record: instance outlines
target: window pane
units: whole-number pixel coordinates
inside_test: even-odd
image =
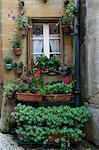
[[[34,23],[36,24],[33,24],[33,34],[39,36],[37,35],[42,35],[43,33],[43,24],[41,24],[37,23],[38,24]]]
[[[59,41],[60,40],[56,39],[54,40],[50,40],[49,42],[50,48],[50,52],[60,52],[60,48],[59,44],[60,46]]]
[[[43,53],[43,40],[33,40],[33,54],[39,54]]]
[[[55,23],[51,23],[50,25],[49,23],[49,34],[59,34],[60,33],[59,30],[59,25],[58,27]]]

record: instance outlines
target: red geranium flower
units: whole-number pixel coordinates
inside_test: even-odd
[[[34,73],[34,76],[40,78],[40,70],[38,70],[38,71]]]
[[[63,84],[68,84],[70,80],[69,77],[65,77],[64,79],[63,77]]]

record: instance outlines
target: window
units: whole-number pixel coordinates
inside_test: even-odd
[[[43,54],[47,56],[49,58],[54,55],[60,57],[60,33],[59,26],[56,26],[56,23],[33,23],[33,29],[32,44],[32,55],[34,60],[36,56],[39,55]]]
[[[60,64],[62,69],[63,63],[63,34],[62,29],[58,26],[56,25],[59,19],[60,18],[52,18],[46,19],[48,18],[42,19],[38,19],[34,18],[31,23],[33,24],[33,28],[29,30],[28,35],[28,39],[27,50],[28,48],[27,57],[27,64],[28,70],[32,70],[33,69],[33,65],[35,61],[35,58],[36,56],[44,54],[45,55],[49,58],[53,56],[57,56],[60,60]]]

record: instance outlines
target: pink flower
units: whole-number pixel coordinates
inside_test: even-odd
[[[28,28],[31,29],[32,29],[32,24],[27,24]]]
[[[12,20],[16,21],[14,20],[16,20],[16,16],[14,15],[11,16]]]
[[[19,82],[20,83],[23,81],[20,79]]]
[[[36,92],[37,97],[39,94],[40,96],[39,92]]]
[[[24,76],[24,80],[27,80],[27,76],[25,74]]]
[[[70,80],[69,77],[65,77],[64,79],[63,77],[63,84],[65,84],[69,83]]]

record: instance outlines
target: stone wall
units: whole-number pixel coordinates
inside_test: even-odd
[[[82,87],[82,91],[84,88],[85,93],[84,95],[85,97],[89,97],[95,95],[99,90],[99,10],[98,5],[99,7],[99,1],[97,0],[86,0],[86,2],[85,4],[83,0],[82,3],[82,11],[85,6],[86,6],[86,18],[83,17],[83,20],[85,20],[85,27],[86,25],[85,32],[85,37],[84,34],[82,39],[81,37],[81,67]],[[85,28],[81,28],[81,33],[83,30]]]
[[[82,99],[85,101],[87,101],[87,105],[89,108],[92,114],[92,117],[87,127],[87,137],[89,141],[93,142],[97,145],[99,146],[99,0],[82,0],[81,3],[81,24],[80,28],[81,32],[81,45],[80,43],[81,49],[81,89]]]
[[[19,14],[18,7],[18,1],[14,0],[12,1],[14,2],[7,0],[3,0],[2,3],[2,8],[1,13],[2,19],[1,17],[2,27],[2,49],[1,47],[2,55],[2,67],[3,81],[8,81],[16,78],[15,77],[15,76],[12,69],[10,72],[5,69],[3,59],[6,55],[10,55],[13,57],[14,61],[19,61],[23,60],[23,61],[26,67],[27,59],[27,37],[24,37],[22,40],[22,50],[23,52],[21,56],[19,57],[15,56],[11,47],[11,41],[16,32],[17,27],[14,21],[10,20],[8,16],[9,10],[12,11],[13,11],[14,14],[17,15]],[[66,0],[49,0],[45,3],[44,4],[43,0],[27,0],[23,2],[25,2],[24,15],[24,16],[29,17],[38,18],[55,17],[59,17],[65,13],[64,2]],[[68,55],[68,58],[66,59],[68,62],[68,63],[72,62],[72,56],[71,37],[69,37],[70,41],[69,39],[64,46],[65,50],[66,48],[65,55]]]

